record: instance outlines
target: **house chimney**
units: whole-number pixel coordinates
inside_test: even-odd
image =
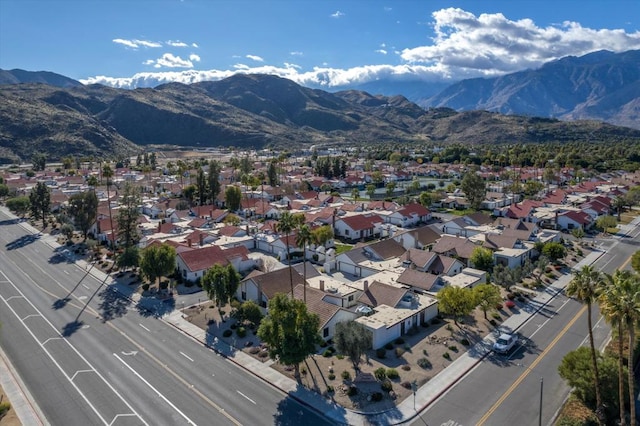
[[[204,235],[205,234],[201,233],[199,235],[199,240],[200,246],[203,246],[204,242],[203,239],[204,241]]]
[[[325,283],[324,280],[319,280],[319,289],[324,292],[325,287]]]
[[[190,238],[187,239],[188,247],[192,247],[192,239]]]
[[[365,280],[363,283],[363,291],[366,292],[368,291],[368,287],[369,285],[368,280]]]

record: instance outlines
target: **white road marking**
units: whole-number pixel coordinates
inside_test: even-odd
[[[92,372],[94,371],[90,369],[86,369],[84,370],[79,370],[75,372],[71,378],[72,382],[78,374],[86,372]]]
[[[239,394],[255,405],[256,405],[256,402],[254,401],[250,398],[238,390],[237,391],[238,395]]]
[[[124,356],[133,356],[137,355],[138,351],[133,350],[129,352],[125,352],[123,351],[120,353]]]
[[[69,272],[65,270],[63,270],[63,273],[67,274],[68,276],[69,274]]]
[[[54,357],[44,345],[51,340],[63,340],[80,358],[111,390],[131,411],[133,415],[137,416],[144,425],[149,425],[116,390],[88,361],[67,339],[63,337],[48,319],[41,314],[41,313],[29,299],[25,297],[21,290],[9,279],[11,285],[47,323],[58,335],[59,337],[50,338],[41,343],[33,332],[20,318],[17,313],[0,294],[0,298],[22,324],[35,341],[54,364],[60,372],[74,388],[95,414],[101,421],[104,425],[110,425],[114,421],[108,422],[106,420],[88,398],[73,381]]]
[[[189,361],[194,362],[194,360],[184,353],[180,351],[179,353],[189,360]]]
[[[181,411],[170,401],[161,393],[155,388],[145,379],[136,371],[130,366],[121,358],[116,354],[112,354],[131,371],[137,377],[145,384],[151,389],[171,407],[179,414],[190,424],[195,426],[197,424],[191,420],[188,416]]]
[[[87,289],[89,289],[89,287],[85,284],[83,282],[82,286]]]
[[[143,324],[139,323],[140,327],[141,327],[147,331],[148,332],[150,332],[150,329],[149,329],[145,326]]]

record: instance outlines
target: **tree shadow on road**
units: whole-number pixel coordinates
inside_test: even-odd
[[[10,242],[6,243],[5,247],[9,250],[14,250],[35,242],[41,238],[41,234],[28,234],[30,235],[25,235],[14,240]]]
[[[61,335],[66,338],[71,336],[72,335],[77,331],[84,325],[83,321],[77,319],[73,321],[68,323],[63,327]]]
[[[104,322],[126,315],[128,309],[132,302],[130,299],[124,296],[113,286],[108,286],[98,293],[98,297],[100,298],[99,311]]]
[[[348,423],[345,417],[346,410],[339,405],[328,402],[315,407],[316,410],[323,413],[332,413],[331,419],[325,418],[318,414],[312,409],[303,406],[295,397],[301,390],[297,389],[278,403],[276,412],[274,415],[274,425],[281,426],[296,426],[300,425],[311,426],[321,426],[336,424],[346,424]],[[310,392],[303,387],[302,391]]]
[[[65,298],[61,298],[56,300],[52,305],[52,309],[57,310],[64,308],[71,299],[72,298],[66,297]]]

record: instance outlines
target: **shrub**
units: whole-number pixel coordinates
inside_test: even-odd
[[[341,374],[342,379],[345,380],[350,380],[351,378],[350,372],[346,370],[344,370]]]
[[[499,313],[495,312],[493,312],[491,316],[496,320],[501,320],[501,315]]]
[[[230,328],[234,330],[238,327],[237,324],[233,323],[234,324],[231,324]]]
[[[503,304],[501,303],[497,304],[496,303],[495,309],[498,310],[502,310],[503,308]]]
[[[505,302],[505,306],[510,309],[514,308],[516,306],[514,302],[511,300],[507,300],[509,301]]]
[[[451,357],[449,353],[447,352],[446,351],[443,355],[444,358],[448,360],[451,360]]]
[[[2,419],[6,413],[10,410],[11,406],[9,402],[7,401],[0,403],[0,419]]]
[[[398,347],[396,348],[395,349],[395,354],[398,358],[402,357],[405,352],[405,349],[403,348]]]
[[[161,281],[159,285],[159,288],[163,290],[168,288],[169,282],[167,281]]]
[[[427,369],[432,368],[432,365],[430,361],[426,358],[419,358],[417,362],[418,366],[419,366],[424,369]]]
[[[322,355],[327,358],[331,357],[333,354],[333,353],[330,349],[326,349],[323,353]]]
[[[323,339],[320,343],[320,347],[324,348],[328,346],[328,343],[324,340]]]
[[[150,287],[150,284],[148,283],[144,283],[142,286],[143,291],[148,291]]]
[[[410,371],[411,369],[410,365],[406,364],[401,366],[402,370],[406,371]]]
[[[380,348],[376,350],[376,357],[382,359],[384,359],[386,355],[386,349],[384,348]]]
[[[342,354],[338,354],[337,353],[336,358],[340,360],[344,359],[344,355]]]
[[[328,375],[328,379],[330,380],[334,380],[336,377],[334,373],[329,373]]]
[[[404,344],[405,342],[403,338],[402,337],[398,337],[395,341],[395,344],[400,345],[400,344]]]
[[[259,355],[260,358],[265,358],[269,356],[268,351],[262,351],[264,352],[260,352]]]
[[[405,381],[401,383],[401,386],[407,389],[411,389],[412,386],[410,382],[409,381]]]
[[[515,299],[516,295],[513,293],[508,293],[507,295],[507,299],[510,300],[511,300]]]
[[[254,355],[260,352],[260,348],[256,346],[249,348],[249,353]]]
[[[382,381],[387,378],[386,373],[386,371],[384,367],[378,367],[374,372],[374,376],[375,376],[377,380]]]
[[[492,326],[496,326],[497,324],[496,320],[494,319],[490,319],[489,322]]]
[[[231,308],[233,309],[237,309],[241,306],[241,302],[236,299],[233,299],[230,304]]]
[[[239,327],[236,329],[236,333],[239,338],[242,338],[246,336],[246,331],[245,327]]]
[[[233,331],[229,329],[227,329],[223,331],[222,336],[225,337],[230,337],[233,333]]]
[[[526,300],[523,296],[519,296],[517,299],[519,303],[520,302],[522,303],[526,302]]]
[[[390,341],[389,343],[385,344],[384,348],[388,350],[392,350],[393,349],[393,345]]]
[[[372,392],[371,399],[374,403],[375,402],[381,401],[383,398],[383,394],[380,392],[374,392],[373,394]]]
[[[331,385],[327,385],[327,387],[326,392],[329,393],[333,393],[334,391],[334,387]]]
[[[449,346],[448,345],[448,349],[452,351],[453,352],[458,352],[458,350],[457,346],[453,345]]]
[[[347,395],[350,396],[354,396],[358,394],[358,390],[356,386],[355,385],[351,385],[353,386],[350,386],[347,392]]]
[[[464,346],[469,346],[470,344],[469,340],[465,338],[461,339],[460,343]]]
[[[393,380],[399,378],[399,374],[397,370],[394,368],[390,368],[386,370],[386,374],[388,378]]]

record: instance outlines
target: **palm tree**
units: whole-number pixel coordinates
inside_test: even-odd
[[[276,226],[276,231],[280,233],[284,233],[285,237],[285,241],[287,250],[287,261],[289,269],[290,282],[291,288],[291,298],[294,299],[294,293],[292,269],[290,255],[289,235],[294,228],[295,230],[295,219],[293,215],[289,212],[285,211],[280,218]]]
[[[623,326],[627,328],[629,339],[628,370],[628,384],[630,403],[630,425],[636,425],[634,389],[635,383],[632,361],[634,356],[635,332],[635,326],[640,320],[640,278],[628,271],[617,270],[613,276],[607,275],[607,287],[600,297],[602,313],[609,322],[618,327],[619,363],[619,380],[620,416],[621,424],[625,425],[624,406],[623,373],[623,351],[622,336]]]
[[[114,174],[113,170],[108,163],[103,166],[102,171],[102,176],[106,178],[107,192],[107,198],[109,213],[110,224],[111,230],[111,234],[113,237],[114,233],[112,216],[111,207],[110,192],[111,178]],[[113,248],[115,254],[115,240],[113,240],[114,247]]]
[[[576,272],[573,278],[566,288],[566,294],[571,297],[575,297],[579,301],[587,305],[587,318],[589,338],[592,361],[596,399],[596,412],[601,424],[604,424],[604,412],[602,404],[600,383],[596,351],[594,343],[592,320],[592,303],[596,301],[603,284],[602,274],[590,265],[586,265]]]
[[[303,246],[303,300],[306,304],[306,256],[307,246],[315,242],[314,234],[312,232],[308,224],[303,224],[298,230],[296,238],[296,244],[298,247]]]

